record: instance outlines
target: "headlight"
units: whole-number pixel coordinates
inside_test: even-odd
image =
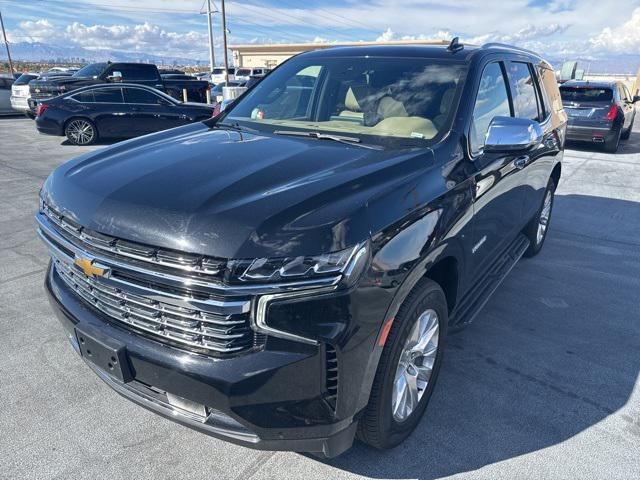
[[[271,258],[263,258],[248,260],[233,260],[229,262],[229,268],[231,275],[231,281],[250,282],[283,282],[305,280],[337,275],[344,272],[350,266],[351,260],[362,256],[366,251],[366,246],[362,244],[340,251],[314,256],[306,256]]]

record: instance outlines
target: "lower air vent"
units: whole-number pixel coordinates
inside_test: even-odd
[[[326,374],[326,389],[327,395],[326,399],[331,406],[331,407],[335,409],[337,400],[338,388],[338,363],[336,351],[334,347],[327,345],[325,352]]]

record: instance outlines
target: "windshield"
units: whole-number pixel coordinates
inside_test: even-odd
[[[96,63],[87,65],[79,70],[73,74],[73,77],[92,77],[100,75],[107,67],[107,63]]]
[[[16,80],[13,84],[14,86],[27,85],[29,82],[37,77],[36,75],[28,74],[21,74]]]
[[[236,71],[236,75],[241,76],[247,76],[251,74],[251,70],[249,69],[239,69]]]
[[[250,128],[274,130],[285,127],[315,131],[338,132],[354,136],[371,136],[368,141],[396,139],[429,140],[448,129],[466,68],[463,64],[421,58],[309,57],[302,56],[287,62],[266,77],[231,109],[226,118],[250,124]]]
[[[561,97],[564,102],[605,102],[610,103],[613,99],[613,92],[611,88],[581,87],[561,87],[560,89]]]

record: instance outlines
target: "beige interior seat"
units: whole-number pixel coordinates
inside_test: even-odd
[[[364,116],[362,109],[351,86],[346,92],[345,103],[345,108],[347,108],[338,114],[342,117],[354,118],[362,120]]]
[[[408,114],[402,102],[396,100],[389,96],[385,96],[379,100],[377,111],[378,115],[383,119],[394,117],[408,117]]]
[[[442,96],[439,109],[439,114],[432,121],[439,130],[443,125],[447,119],[453,100],[455,92],[455,88],[448,88]]]

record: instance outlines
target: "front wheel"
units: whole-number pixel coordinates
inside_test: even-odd
[[[426,408],[433,391],[441,365],[447,326],[447,303],[442,289],[434,282],[428,279],[422,279],[410,293],[393,321],[389,334],[386,340],[373,384],[369,403],[358,425],[358,439],[376,448],[383,449],[395,447],[407,438],[418,424]]]
[[[69,121],[65,128],[65,135],[70,142],[76,145],[91,145],[97,140],[98,136],[97,130],[94,124],[89,119],[76,118]]]
[[[553,205],[556,186],[554,181],[551,177],[545,191],[542,204],[533,218],[525,228],[524,233],[530,241],[529,247],[524,254],[525,257],[532,257],[538,254],[542,248],[547,235],[548,227],[550,222]]]

